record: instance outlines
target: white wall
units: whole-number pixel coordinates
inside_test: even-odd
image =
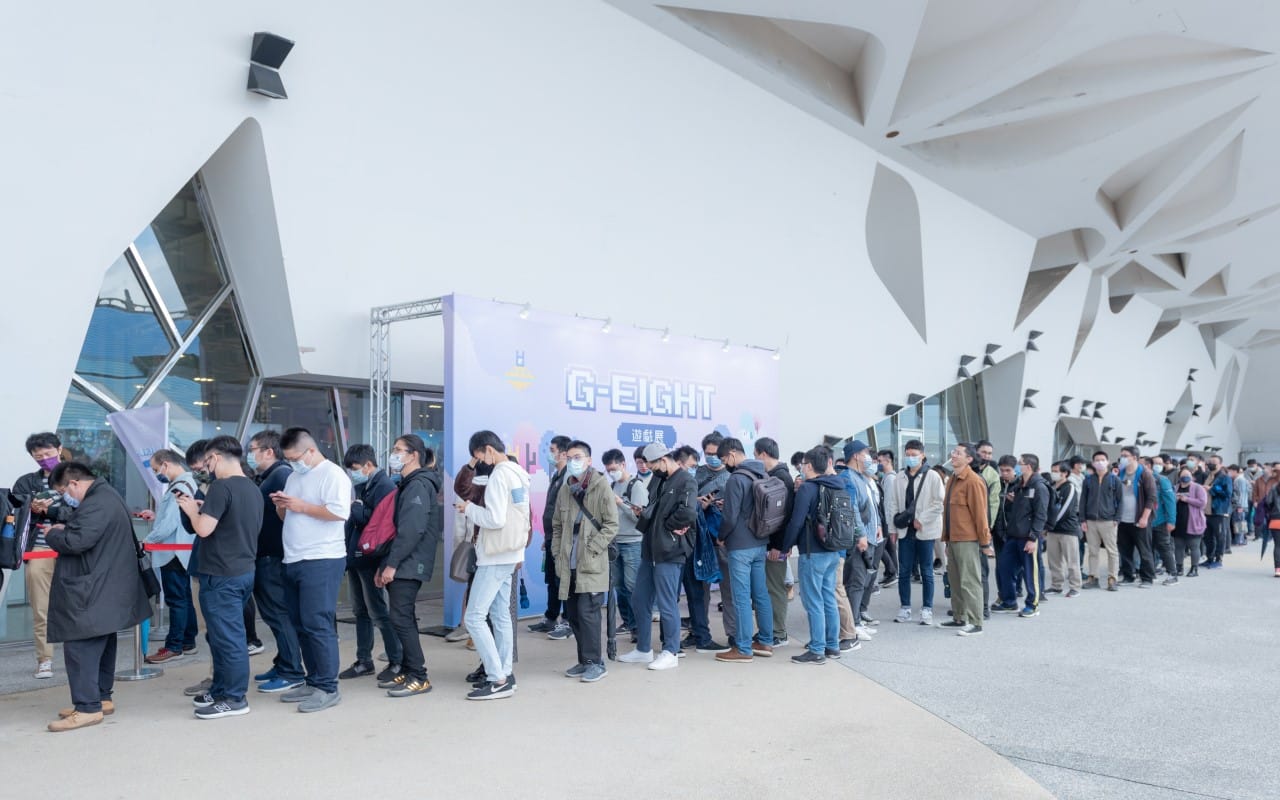
[[[1137,363],[1148,313],[1135,300],[1118,319],[1106,319],[1074,369],[1066,370],[1083,288],[1074,275],[1017,331],[1013,325],[1033,239],[909,172],[920,208],[929,342],[922,342],[868,264],[864,226],[876,155],[842,134],[603,3],[580,0],[439,3],[369,2],[359,9],[287,0],[267,4],[238,0],[158,14],[142,0],[124,0],[108,7],[81,1],[75,14],[36,3],[11,9],[0,41],[0,151],[8,154],[0,235],[8,250],[4,278],[10,292],[51,302],[13,304],[0,319],[0,339],[11,344],[45,331],[34,381],[0,387],[0,412],[12,440],[55,423],[103,272],[122,248],[248,117],[260,126],[268,180],[243,182],[270,188],[294,327],[302,369],[319,374],[366,376],[368,307],[458,291],[706,336],[785,348],[782,364],[783,448],[796,449],[825,433],[846,434],[879,420],[886,403],[901,404],[911,391],[928,395],[954,382],[959,356],[999,342],[1003,359],[1023,348],[1028,328],[1047,331],[1027,364],[1027,384],[1042,389],[1036,413],[1022,412],[1016,445],[1047,453],[1058,393],[1111,400],[1108,417],[1154,432],[1180,391],[1186,363],[1206,362],[1203,351],[1169,353],[1179,364]],[[243,91],[251,33],[266,29],[299,41],[282,70],[289,100],[269,101]],[[440,338],[433,327],[421,326],[393,338],[395,380],[440,382]],[[13,447],[0,452],[0,475],[14,474],[26,464]],[[47,30],[59,30],[61,60],[46,59]],[[255,341],[268,328],[249,323]]]

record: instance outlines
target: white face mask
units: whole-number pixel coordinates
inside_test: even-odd
[[[1099,472],[1105,472],[1108,468],[1108,462],[1102,461],[1094,461],[1095,470]]]
[[[388,462],[388,466],[391,471],[395,473],[400,473],[404,467],[404,460],[402,454],[393,452],[390,456]]]
[[[615,482],[620,482],[623,478],[623,473],[619,470],[614,469],[607,471],[611,481]]]

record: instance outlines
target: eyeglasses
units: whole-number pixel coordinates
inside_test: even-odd
[[[573,463],[582,463],[588,460],[585,456],[580,455],[578,456],[570,457],[568,460]]]

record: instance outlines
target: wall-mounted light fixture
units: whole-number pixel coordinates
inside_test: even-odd
[[[273,99],[288,99],[279,71],[282,65],[294,46],[295,42],[269,32],[255,32],[252,42],[247,90]]]

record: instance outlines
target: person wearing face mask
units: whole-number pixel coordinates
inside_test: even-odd
[[[643,456],[644,446],[636,448],[633,454],[633,458],[636,468],[636,476],[639,480],[640,484],[647,490],[653,474],[647,462]]]
[[[284,489],[269,496],[283,522],[282,533],[285,593],[290,619],[298,635],[305,673],[305,683],[280,695],[282,702],[297,703],[300,713],[320,712],[341,702],[338,687],[339,657],[335,623],[337,598],[346,564],[345,523],[350,513],[352,485],[347,471],[324,457],[308,429],[293,426],[281,435],[281,452],[292,468]]]
[[[158,567],[164,594],[164,603],[169,613],[169,623],[164,644],[157,652],[145,657],[146,663],[157,664],[178,659],[197,650],[196,638],[198,626],[189,573],[190,550],[152,552],[153,566]],[[144,512],[142,516],[152,522],[151,529],[143,541],[147,544],[190,545],[197,538],[181,525],[182,512],[177,503],[177,495],[195,496],[195,481],[178,454],[172,450],[162,449],[152,453],[149,460],[150,468],[166,489],[156,513]]]
[[[1151,525],[1153,557],[1158,558],[1162,565],[1161,570],[1167,575],[1162,585],[1176,585],[1178,574],[1173,562],[1174,552],[1172,533],[1176,518],[1176,496],[1172,483],[1165,473],[1163,455],[1158,455],[1152,458],[1142,457],[1142,464],[1152,472],[1156,483],[1158,499],[1155,513]]]
[[[1209,473],[1205,468],[1205,461],[1194,455],[1188,455],[1185,460],[1184,464],[1191,472],[1195,482],[1204,486]]]
[[[718,455],[718,447],[723,436],[715,431],[703,437],[701,444],[705,464],[693,468],[697,497],[700,509],[696,535],[705,542],[709,538],[714,539],[713,532],[722,516],[723,491],[727,483],[729,474]],[[710,584],[696,578],[694,558],[685,562],[682,580],[689,609],[690,633],[680,643],[681,648],[693,647],[697,653],[717,654],[728,651],[729,647],[716,641],[710,631]],[[725,603],[722,621],[727,638],[733,640],[736,634],[734,615],[730,603]]]
[[[1231,552],[1228,534],[1233,486],[1230,478],[1222,467],[1221,458],[1215,454],[1208,458],[1208,472],[1201,482],[1209,493],[1210,505],[1206,512],[1208,527],[1205,534],[1204,545],[1204,562],[1200,565],[1210,569],[1221,568],[1223,555]]]
[[[551,438],[548,451],[552,464],[542,517],[543,543],[542,548],[545,554],[544,576],[547,587],[547,607],[543,620],[527,627],[532,632],[546,633],[550,639],[561,640],[568,638],[571,634],[570,626],[563,618],[563,605],[559,598],[559,577],[549,549],[556,504],[561,486],[566,478],[567,450],[572,438],[562,435]]]
[[[604,453],[603,460],[614,496],[618,518],[618,532],[614,542],[618,554],[611,564],[611,585],[617,593],[617,603],[621,618],[621,624],[617,629],[617,634],[633,633],[637,619],[630,604],[640,560],[640,549],[643,535],[635,526],[648,501],[647,489],[640,477],[627,475],[625,458],[621,450],[611,449]],[[641,610],[641,619],[645,617],[645,610]],[[637,460],[644,464],[642,457]]]
[[[749,663],[755,656],[772,657],[775,635],[772,627],[774,615],[765,572],[767,550],[766,541],[757,537],[751,527],[754,508],[753,494],[756,481],[768,478],[763,462],[755,459],[748,459],[742,442],[734,437],[722,439],[718,447],[718,454],[731,474],[724,491],[723,521],[720,527],[718,549],[723,556],[721,594],[727,612],[732,605],[735,634],[734,648],[716,656],[717,661],[728,663]]]
[[[854,620],[854,636],[861,641],[870,641],[875,631],[867,625],[871,619],[868,613],[870,599],[875,586],[876,567],[883,549],[884,537],[879,514],[880,490],[872,475],[875,464],[874,455],[865,442],[854,440],[844,446],[843,451],[848,467],[842,475],[859,523],[855,528],[858,533],[854,548],[846,554],[842,578]]]
[[[1259,479],[1256,483],[1264,485],[1265,493],[1261,502],[1263,507],[1261,510],[1264,517],[1264,524],[1267,532],[1272,540],[1280,539],[1280,462],[1271,463],[1270,479]],[[1280,548],[1274,540],[1272,544],[1274,576],[1280,579]],[[1264,548],[1267,543],[1267,538],[1262,538]]]
[[[1253,505],[1253,521],[1255,528],[1255,535],[1260,539],[1264,536],[1264,532],[1268,530],[1270,518],[1266,499],[1271,489],[1276,485],[1277,481],[1274,464],[1266,467],[1254,482],[1251,489],[1251,498]]]
[[[396,491],[395,483],[387,471],[378,468],[374,448],[367,444],[356,444],[349,447],[342,460],[355,489],[350,512],[346,525],[348,587],[356,629],[356,661],[338,674],[340,680],[372,675],[376,672],[372,653],[375,626],[380,633],[389,665],[376,676],[377,681],[387,681],[398,673],[402,654],[399,640],[390,621],[385,591],[374,584],[379,560],[365,555],[358,546],[361,535],[378,505]],[[389,467],[398,474],[403,468],[402,460],[393,452]]]
[[[46,531],[46,545],[57,553],[49,600],[48,639],[63,643],[63,653],[73,706],[59,713],[59,719],[47,725],[50,732],[63,732],[98,724],[115,709],[112,698],[117,648],[117,633],[150,617],[151,607],[138,568],[138,549],[129,512],[122,497],[84,463],[70,462],[57,464],[48,476],[49,487],[61,493],[72,514]]]
[[[26,450],[38,467],[36,471],[23,475],[15,481],[11,490],[12,495],[31,506],[32,551],[49,551],[44,534],[49,526],[63,522],[70,518],[73,511],[49,485],[49,477],[52,471],[61,461],[61,442],[58,436],[50,431],[30,435],[26,441]],[[54,559],[31,559],[24,564],[27,599],[31,609],[33,634],[37,664],[34,677],[48,680],[54,676],[52,670],[54,650],[47,637],[47,621],[49,597],[55,566]]]
[[[935,587],[935,577],[931,566],[936,540],[940,537],[945,486],[942,476],[932,469],[924,454],[924,443],[914,438],[904,444],[904,468],[897,483],[892,515],[888,518],[899,540],[899,557],[898,590],[900,609],[894,622],[907,623],[912,622],[912,573],[915,568],[920,570],[922,593],[921,624],[931,624]]]
[[[231,436],[220,436],[208,441],[205,452],[191,459],[214,477],[202,503],[193,497],[179,495],[177,502],[201,541],[193,559],[199,563],[193,570],[200,586],[199,601],[206,626],[206,635],[213,661],[213,674],[209,688],[192,698],[197,718],[212,719],[247,714],[250,709],[245,696],[250,674],[247,651],[245,647],[244,610],[253,589],[258,539],[262,523],[264,500],[257,486],[244,475],[241,465],[243,450],[239,442]]]
[[[1082,586],[1086,589],[1101,588],[1099,565],[1100,550],[1105,549],[1107,554],[1107,579],[1105,585],[1108,591],[1118,591],[1117,583],[1119,575],[1119,553],[1117,545],[1117,520],[1119,516],[1123,486],[1118,477],[1111,472],[1108,455],[1103,451],[1096,451],[1092,458],[1092,473],[1085,477],[1080,504],[1083,530],[1088,544],[1088,578]]]
[[[1176,507],[1173,537],[1175,544],[1175,575],[1182,575],[1186,558],[1190,552],[1190,569],[1185,573],[1187,577],[1198,577],[1201,542],[1207,526],[1204,510],[1209,501],[1206,490],[1194,480],[1192,471],[1184,466],[1178,473],[1178,483],[1176,489]]]
[[[1118,466],[1123,489],[1118,519],[1117,542],[1121,563],[1120,568],[1124,584],[1133,584],[1138,581],[1138,588],[1149,588],[1154,583],[1155,569],[1152,551],[1152,535],[1149,527],[1155,513],[1158,500],[1158,489],[1151,471],[1143,466],[1139,459],[1140,453],[1136,447],[1127,446],[1122,448]],[[1139,563],[1134,565],[1133,554],[1136,548]]]
[[[1051,466],[1050,474],[1054,496],[1050,507],[1051,513],[1047,522],[1047,544],[1050,585],[1045,594],[1062,594],[1065,581],[1067,587],[1066,598],[1077,597],[1082,587],[1078,541],[1081,535],[1078,513],[1078,500],[1076,486],[1069,480],[1070,468],[1069,462],[1064,461]]]

